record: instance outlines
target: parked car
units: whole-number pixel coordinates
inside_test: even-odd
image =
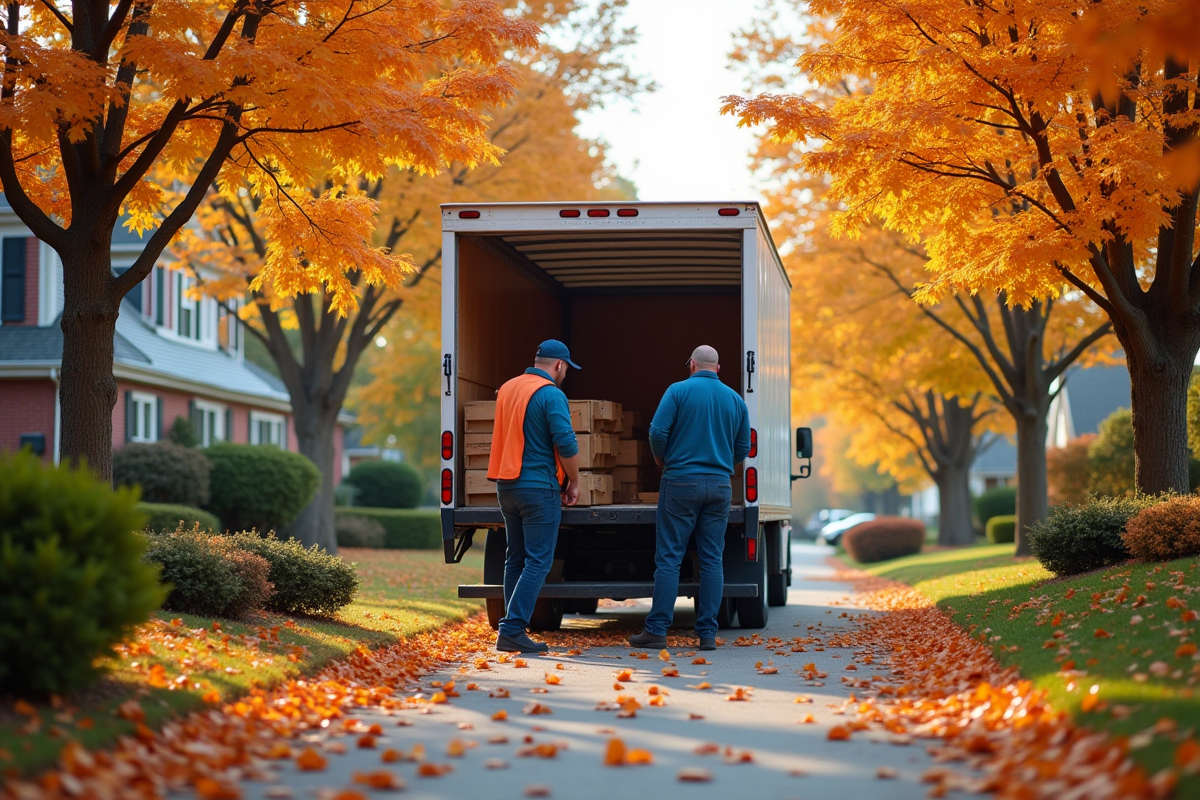
[[[824,527],[830,523],[835,522],[855,514],[854,510],[838,508],[827,508],[812,513],[805,522],[803,532],[805,538],[816,540]]]
[[[840,520],[830,523],[823,527],[817,540],[835,547],[839,544],[844,533],[860,524],[874,520],[877,515],[867,512],[853,514]]]

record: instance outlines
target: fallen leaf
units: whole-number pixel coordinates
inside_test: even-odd
[[[545,673],[545,682],[550,685],[557,685],[561,684],[562,680],[560,676],[554,673]]]
[[[357,747],[364,749],[376,748],[376,741],[375,737],[368,734],[360,737],[357,741]]]
[[[716,754],[720,752],[720,747],[715,743],[707,743],[698,746],[694,749],[694,753],[697,755],[703,756]]]
[[[510,698],[510,692],[507,688],[499,687],[489,692],[488,696],[491,698]]]
[[[892,767],[881,766],[876,769],[876,777],[879,779],[889,780],[898,778],[898,771]]]
[[[726,698],[729,701],[750,701],[750,689],[745,687],[737,687],[734,692]]]
[[[498,758],[490,758],[484,761],[485,768],[491,770],[506,769],[510,766],[506,760]]]
[[[200,777],[195,782],[193,787],[198,797],[202,800],[241,800],[242,792],[238,788],[207,777]]]
[[[629,765],[649,765],[653,763],[653,756],[651,752],[647,750],[634,748],[627,751],[625,758],[625,763]]]
[[[441,777],[453,771],[453,766],[448,764],[436,764],[427,762],[419,765],[417,772],[417,776],[429,778]]]
[[[501,709],[494,713],[490,718],[494,721],[506,721],[508,717],[507,711],[505,709]]]
[[[621,766],[625,764],[626,751],[626,747],[622,739],[617,738],[613,738],[608,741],[606,747],[603,762],[605,766]]]
[[[619,671],[616,675],[616,680],[619,682],[628,682],[632,681],[632,670],[628,669],[624,669]]]
[[[527,668],[528,664],[525,660],[518,658],[513,661],[514,668]]]
[[[827,739],[833,741],[849,740],[851,737],[850,731],[844,726],[834,726],[827,734]]]
[[[523,714],[532,715],[551,714],[552,712],[550,708],[537,702],[533,702],[526,705],[523,709]]]
[[[813,714],[807,714],[801,721],[802,724],[814,724],[816,721]]]
[[[703,657],[696,657],[690,662],[694,665],[708,665],[712,663],[707,660]]]
[[[677,668],[673,667],[663,667],[661,671],[664,677],[679,677],[679,672]]]
[[[327,759],[311,748],[305,748],[296,759],[297,768],[303,771],[318,771],[323,770],[327,767],[328,763]]]
[[[670,661],[670,655],[667,649],[662,649],[659,654],[659,659],[662,661]]]
[[[367,786],[373,789],[384,790],[402,790],[406,786],[403,780],[393,773],[385,770],[363,773],[355,772],[352,779],[354,783]]]
[[[699,767],[684,767],[679,770],[677,774],[677,780],[681,782],[711,782],[713,778],[711,771],[707,769]]]
[[[529,785],[524,790],[524,796],[529,797],[551,797],[551,788],[546,785]]]

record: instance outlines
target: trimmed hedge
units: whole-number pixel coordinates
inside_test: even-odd
[[[190,529],[198,525],[201,529],[220,533],[222,529],[216,516],[204,510],[186,505],[140,502],[137,506],[137,510],[148,518],[144,529],[157,533],[173,531],[179,528]]]
[[[1016,515],[1017,488],[1013,486],[1001,486],[987,490],[974,499],[974,511],[979,524],[986,530],[987,523],[992,517],[1006,515]]]
[[[350,507],[340,507],[335,510],[336,517],[362,517],[376,521],[383,526],[385,533],[383,546],[387,549],[440,549],[442,545],[440,514],[439,510]]]
[[[1125,545],[1134,556],[1151,561],[1165,561],[1200,554],[1200,497],[1189,495],[1169,498],[1160,503],[1143,509],[1127,523],[1122,539]]]
[[[990,518],[986,526],[986,536],[991,543],[996,544],[1012,543],[1015,541],[1016,521],[1015,515],[1000,515]]]
[[[378,521],[365,516],[343,515],[335,514],[335,528],[336,540],[339,547],[378,549],[383,549],[385,541],[385,529]]]
[[[243,591],[243,581],[226,556],[226,549],[219,544],[219,537],[196,529],[181,528],[148,537],[145,561],[160,566],[162,583],[171,591],[163,605],[166,610],[208,616],[221,616],[233,605]]]
[[[1029,527],[1029,542],[1033,553],[1046,569],[1059,576],[1073,575],[1117,564],[1129,558],[1131,553],[1123,539],[1127,523],[1146,507],[1161,502],[1161,497],[1140,496],[1135,498],[1115,497],[1099,498],[1085,505],[1056,507],[1048,519]]]
[[[841,544],[851,558],[860,563],[871,563],[919,553],[925,540],[926,532],[924,524],[918,520],[906,517],[878,517],[874,520],[855,526],[843,534]]]
[[[201,508],[210,499],[210,464],[201,451],[168,441],[161,441],[150,444],[130,443],[113,453],[113,481],[116,486],[140,486],[142,499],[147,502],[177,504]]]
[[[266,606],[271,610],[287,614],[330,615],[352,601],[358,589],[359,579],[354,565],[314,545],[307,550],[295,539],[281,541],[273,533],[265,537],[252,533],[240,533],[228,538],[236,548],[262,556],[270,565],[269,579],[273,586],[273,592]]]
[[[354,504],[370,508],[390,508],[413,509],[419,504],[424,493],[424,482],[417,470],[407,463],[381,460],[371,460],[357,463],[343,481],[358,488],[359,492],[353,499]]]
[[[204,507],[218,516],[229,529],[235,531],[257,530],[263,532],[280,529],[293,520],[314,496],[320,477],[317,468],[304,456],[267,445],[217,443],[203,451],[211,463],[211,501]]]

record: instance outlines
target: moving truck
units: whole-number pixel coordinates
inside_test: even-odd
[[[493,400],[500,385],[530,366],[538,343],[551,338],[563,340],[582,369],[570,371],[562,387],[570,399],[604,399],[640,414],[646,429],[668,384],[687,378],[685,363],[696,345],[711,344],[721,355],[720,379],[746,399],[752,429],[751,452],[738,476],[724,550],[725,587],[719,622],[724,627],[762,628],[772,605],[785,605],[790,577],[791,499],[793,454],[802,461],[801,476],[807,474],[812,441],[808,429],[791,430],[789,283],[758,203],[577,202],[448,204],[441,207],[443,235],[441,437],[441,522],[446,563],[458,563],[481,531],[485,531],[483,582],[459,586],[459,597],[485,598],[493,628],[503,614],[502,576],[506,545],[501,510],[478,487],[467,505],[466,404]],[[648,494],[644,502],[564,508],[554,564],[530,623],[534,630],[557,630],[565,613],[594,613],[599,599],[650,598],[653,586],[656,505]],[[683,564],[679,596],[697,596],[699,576],[693,549]]]

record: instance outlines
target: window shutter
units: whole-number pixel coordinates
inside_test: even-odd
[[[288,450],[288,418],[285,416],[280,424],[280,440],[279,445],[281,449]]]
[[[12,237],[3,239],[2,264],[0,264],[0,321],[9,322],[21,322],[25,321],[26,285],[26,257],[27,237]]]
[[[202,432],[203,433],[202,421],[196,405],[195,398],[189,400],[188,405],[189,410],[188,413],[189,421],[192,427],[193,432],[200,441],[202,446],[204,445]]]
[[[162,438],[163,430],[163,423],[164,407],[163,398],[160,396],[156,396],[157,428],[151,440],[156,441]]]
[[[134,423],[134,407],[133,403],[132,392],[128,390],[125,393],[125,431],[124,442],[129,443],[132,439]]]
[[[165,270],[161,267],[156,267],[154,271],[154,313],[155,323],[159,326],[165,325]]]
[[[231,407],[226,407],[224,417],[224,426],[222,439],[225,441],[232,441],[233,437],[233,411]]]
[[[254,421],[253,416],[253,412],[248,412],[247,417],[248,422],[247,429],[247,444],[255,444],[253,433]]]

